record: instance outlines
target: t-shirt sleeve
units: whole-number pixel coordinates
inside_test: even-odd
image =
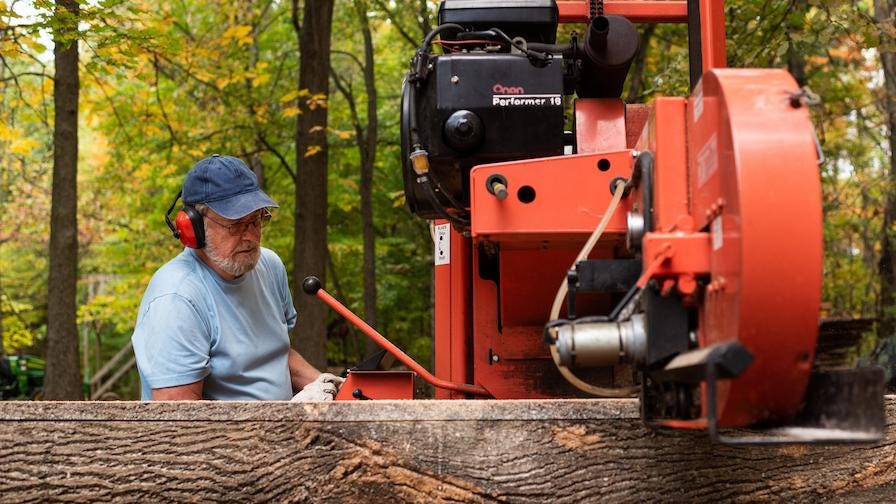
[[[209,373],[209,360],[212,337],[209,327],[197,309],[188,299],[176,294],[167,294],[151,301],[136,327],[132,339],[137,363],[144,377],[152,389],[186,385],[204,379]]]
[[[296,323],[297,315],[289,289],[288,279],[285,268],[280,261],[280,266],[281,273],[278,275],[279,279],[279,290],[281,297],[281,301],[288,331],[292,331]]]

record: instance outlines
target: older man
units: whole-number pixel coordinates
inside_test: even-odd
[[[175,236],[187,247],[154,274],[143,297],[132,339],[142,384],[142,399],[147,400],[189,400],[212,399],[237,400],[331,400],[342,380],[330,374],[321,373],[290,347],[289,334],[296,322],[296,312],[293,306],[284,265],[274,252],[260,246],[262,230],[271,218],[270,209],[279,206],[260,189],[255,174],[238,158],[216,154],[198,162],[186,175],[181,194],[184,205],[173,223],[165,216]]]

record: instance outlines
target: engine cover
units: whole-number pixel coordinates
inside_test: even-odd
[[[402,100],[402,144],[406,198],[412,211],[424,218],[432,219],[440,217],[416,182],[416,175],[408,161],[409,145],[409,108],[415,105],[421,146],[428,152],[432,178],[460,204],[469,207],[469,172],[472,167],[481,164],[559,155],[563,155],[563,66],[561,57],[557,57],[543,67],[534,66],[525,56],[514,54],[462,53],[432,57],[432,70],[427,79],[415,92],[414,104],[410,103],[406,82]],[[450,206],[446,198],[441,205]]]

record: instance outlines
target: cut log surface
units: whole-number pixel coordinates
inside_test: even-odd
[[[234,502],[276,501],[367,502],[664,502],[668,501],[701,502],[770,500],[870,502],[896,501],[896,396],[887,396],[888,422],[886,439],[874,445],[727,447],[711,443],[705,432],[653,429],[640,423],[636,400],[460,401],[368,401],[331,403],[235,402],[150,403],[146,402],[0,402],[0,502],[89,501],[163,502],[168,501]]]

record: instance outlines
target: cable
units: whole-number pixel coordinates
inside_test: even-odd
[[[549,347],[555,364],[563,377],[576,388],[592,395],[604,397],[630,397],[638,392],[639,387],[610,388],[594,386],[582,380],[576,376],[565,366],[561,364],[556,345],[552,342]],[[625,183],[621,180],[616,183],[611,201],[597,227],[581,250],[573,263],[572,268],[579,262],[586,259],[603,233],[622,198],[625,188]],[[559,316],[560,309],[568,290],[568,283],[564,280],[561,284],[553,303],[549,320],[556,320]]]

